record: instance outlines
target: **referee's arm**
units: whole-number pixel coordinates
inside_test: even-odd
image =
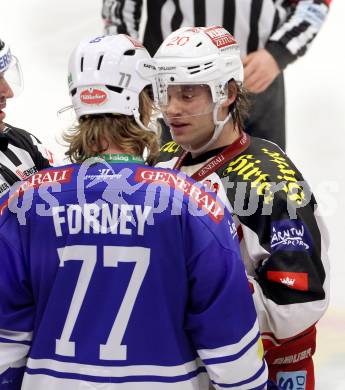
[[[312,2],[300,0],[295,6],[287,5],[284,6],[287,10],[289,15],[285,22],[273,33],[267,42],[265,48],[273,57],[282,71],[288,65],[293,62],[299,57],[303,56],[307,51],[310,45],[320,30],[325,20],[328,13],[331,0],[313,0]],[[284,3],[288,4],[289,2]]]

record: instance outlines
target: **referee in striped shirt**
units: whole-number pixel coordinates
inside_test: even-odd
[[[319,31],[326,17],[331,0],[179,0],[146,0],[147,8],[143,13],[143,0],[103,0],[102,16],[105,22],[105,30],[107,34],[125,33],[137,38],[139,34],[139,27],[144,27],[143,44],[153,56],[162,42],[172,31],[184,26],[222,25],[235,36],[240,45],[244,67],[245,86],[251,93],[252,105],[246,125],[246,131],[253,136],[267,139],[276,143],[284,150],[286,145],[285,128],[285,99],[283,71],[288,65],[304,54]]]
[[[14,92],[18,92],[22,86],[22,80],[20,68],[18,61],[11,53],[10,48],[0,39],[0,197],[10,190],[10,186],[16,182],[27,178],[38,171],[47,168],[53,164],[53,158],[51,153],[45,149],[38,139],[24,130],[19,129],[5,123],[5,111],[7,99],[14,97]]]

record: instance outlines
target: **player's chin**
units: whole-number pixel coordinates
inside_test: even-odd
[[[173,132],[173,138],[176,143],[182,146],[185,145],[189,145],[190,141],[190,140],[187,134],[177,133],[179,134],[177,134]]]

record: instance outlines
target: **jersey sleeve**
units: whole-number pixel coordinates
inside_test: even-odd
[[[204,224],[197,217],[191,217],[186,228],[192,235],[187,236],[187,269],[189,277],[190,293],[190,299],[186,321],[186,328],[200,357],[205,365],[212,382],[217,390],[226,387],[237,388],[254,388],[263,389],[266,383],[267,375],[266,364],[263,359],[263,351],[256,314],[244,267],[239,254],[238,242],[232,236],[231,230],[232,222],[226,216],[219,225],[213,223],[209,226]]]
[[[21,388],[21,383],[32,338],[34,315],[34,306],[33,297],[29,287],[29,283],[27,272],[24,267],[23,254],[11,245],[7,240],[4,234],[6,231],[4,226],[1,226],[0,239],[0,265],[1,269],[0,276],[0,387],[9,390],[16,390]]]
[[[280,68],[283,69],[289,64],[296,60],[300,56],[304,55],[320,30],[327,16],[331,0],[302,0],[298,1],[285,1],[281,6],[280,2],[276,2],[277,12],[287,14],[285,21],[271,36],[266,44],[266,49],[270,52],[277,62]]]
[[[104,21],[104,32],[109,35],[112,34],[126,34],[131,36],[134,38],[138,38],[139,32],[139,26],[141,18],[142,12],[142,0],[103,0],[102,13],[102,17]]]
[[[328,234],[321,219],[317,214],[317,205],[313,196],[306,193],[305,204],[298,204],[295,199],[291,200],[284,191],[277,191],[275,195],[271,210],[265,210],[265,204],[261,204],[255,216],[240,217],[243,239],[241,243],[242,252],[247,259],[247,270],[252,270],[249,277],[254,290],[253,295],[260,323],[261,334],[271,335],[277,342],[296,336],[315,324],[321,317],[327,309],[329,298]]]

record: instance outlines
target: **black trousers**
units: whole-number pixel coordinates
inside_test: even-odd
[[[247,133],[253,136],[266,139],[275,143],[285,150],[286,146],[285,121],[285,91],[283,74],[281,73],[264,92],[257,94],[250,94],[250,100],[251,106],[249,112],[249,116],[245,124],[245,128]]]

